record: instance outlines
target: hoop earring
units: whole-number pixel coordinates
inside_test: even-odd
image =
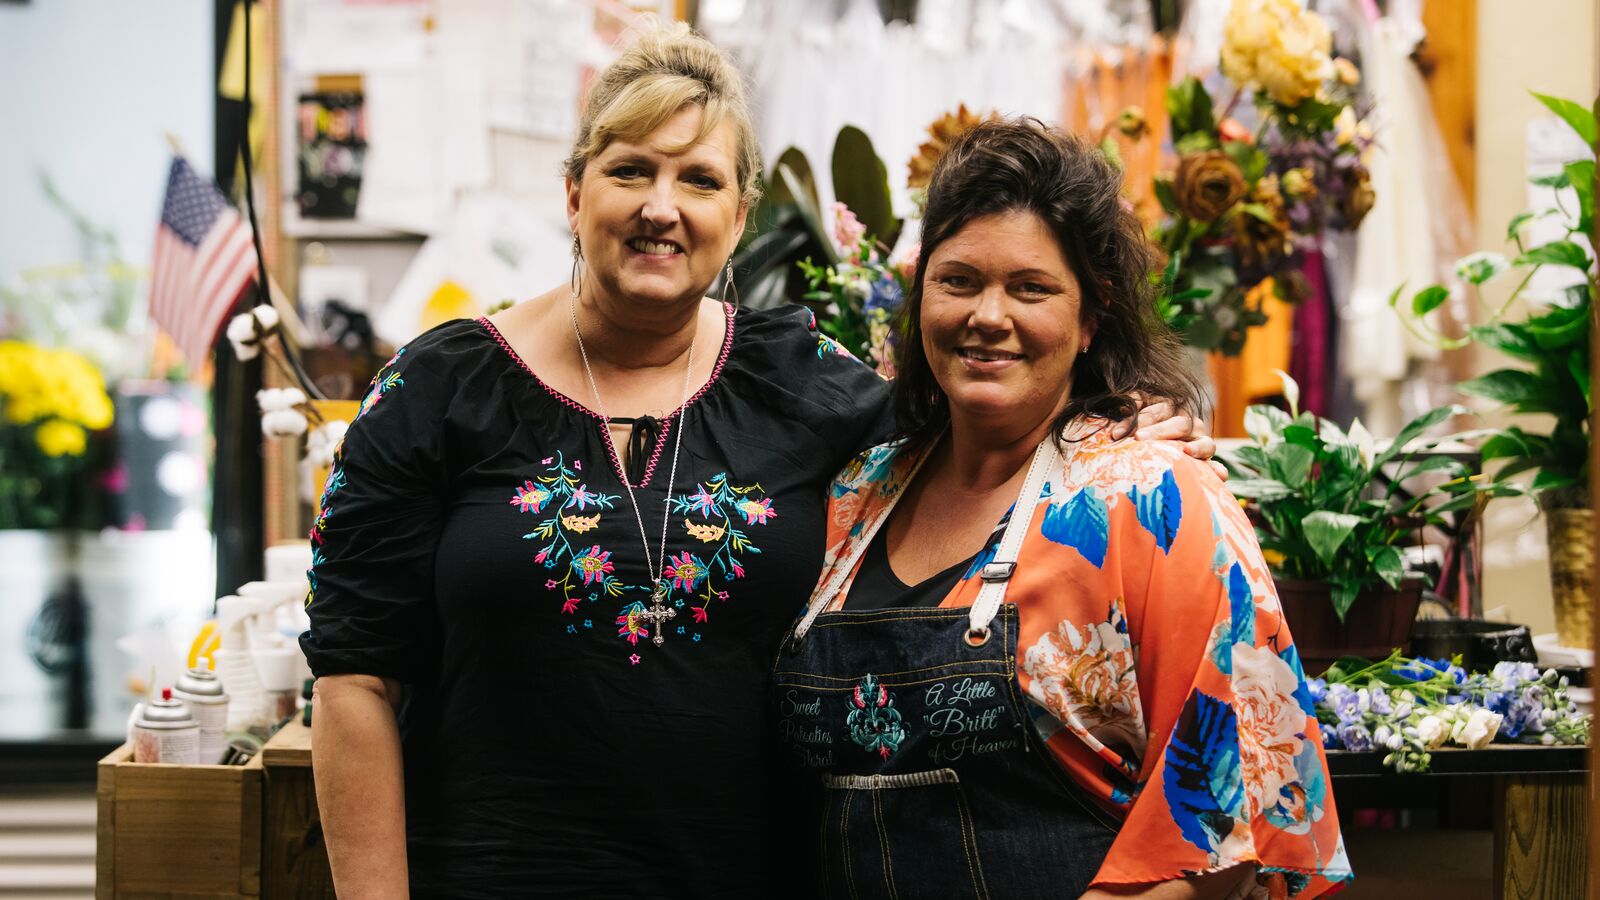
[[[735,310],[740,309],[740,297],[736,286],[734,283],[734,278],[732,266],[730,258],[726,265],[724,285],[720,297],[720,302],[726,305],[728,292],[731,287],[734,293],[734,298],[733,305]]]
[[[573,243],[573,261],[569,284],[572,296],[576,297],[580,294],[581,282],[581,272],[580,268],[583,258],[580,241],[578,237],[574,234]]]

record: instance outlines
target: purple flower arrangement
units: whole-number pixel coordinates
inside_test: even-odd
[[[1552,669],[1540,670],[1531,663],[1501,662],[1489,673],[1469,673],[1455,660],[1404,657],[1397,652],[1377,663],[1351,658],[1339,661],[1322,677],[1308,681],[1326,748],[1359,752],[1387,751],[1382,763],[1400,773],[1428,771],[1432,751],[1448,745],[1480,750],[1492,742],[1555,745],[1588,745],[1592,715],[1579,710],[1568,694],[1568,679]]]

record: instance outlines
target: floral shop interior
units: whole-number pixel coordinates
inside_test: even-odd
[[[958,390],[945,397],[933,317],[980,275],[944,276],[935,260],[983,221],[1052,221],[1025,201],[952,213],[984,131],[1020,122],[1117,185],[1109,217],[1130,223],[1137,277],[1081,280],[1088,240],[1057,228],[1045,245],[1090,300],[1122,289],[1180,375],[1132,385],[1193,384],[1196,402],[1165,407],[1195,420],[1193,480],[1227,501],[1194,527],[1219,544],[1202,575],[1223,611],[1192,646],[1230,699],[1167,711],[1152,656],[1180,654],[1154,623],[1179,590],[1082,631],[1069,623],[1004,657],[1003,715],[1030,748],[1078,742],[1056,775],[1093,756],[1112,786],[1089,795],[1120,834],[1090,896],[1144,896],[1140,877],[1169,838],[1188,875],[1254,862],[1236,897],[1600,898],[1591,754],[1597,535],[1590,482],[1600,10],[1592,0],[51,0],[0,3],[0,351],[0,897],[330,897],[355,880],[328,801],[336,741],[316,678],[388,657],[340,648],[393,598],[351,598],[353,545],[408,572],[413,556],[472,562],[454,587],[417,588],[440,635],[464,626],[442,599],[498,591],[483,607],[549,628],[585,657],[527,635],[446,667],[466,685],[551,671],[549,683],[499,683],[494,716],[509,723],[572,716],[570,660],[595,666],[592,717],[670,658],[712,660],[739,608],[738,583],[789,585],[769,645],[804,613],[818,566],[764,575],[855,513],[850,456],[884,438],[861,438],[811,481],[740,462],[743,451],[802,467],[830,386],[806,385],[806,366],[848,362],[903,416],[932,415],[912,395],[933,390],[954,429]],[[793,438],[725,433],[728,473],[712,475],[690,426],[588,412],[627,395],[577,304],[668,269],[687,241],[699,292],[728,310],[723,357],[658,366],[662,410],[722,409],[742,366],[734,323],[791,322],[810,345],[779,369]],[[434,417],[398,418],[466,341],[464,327],[499,339],[492,363],[579,411],[623,478],[546,450],[494,471],[500,495],[406,533],[378,512],[338,529],[340,506],[382,507],[367,478],[412,471],[404,447],[440,446],[433,500],[482,475],[489,398],[461,381]],[[1097,567],[1119,561],[1120,520],[1172,567],[1180,557],[1180,485],[1167,476],[1110,489],[1058,484],[1042,506],[1042,537]],[[842,693],[827,777],[897,779],[918,740],[933,754],[998,745],[933,743],[959,711],[912,704],[914,676],[878,674]],[[741,77],[637,126],[590,114],[636,41],[687,22]],[[775,866],[822,879],[813,896],[1043,896],[993,862],[970,894],[905,878],[944,850],[895,835],[899,877],[829,886],[830,846],[824,841]],[[742,731],[816,755],[835,732],[804,703],[767,701],[775,651],[761,654]],[[1035,284],[972,291],[962,327],[979,336],[1041,327]],[[436,762],[496,730],[399,708]],[[1029,583],[1004,535],[947,584]],[[985,857],[1006,841],[980,807],[1013,802],[955,763]],[[1050,357],[959,352],[966,378],[994,386]],[[648,798],[680,757],[640,752],[615,775]],[[468,516],[519,524],[502,571],[490,536],[454,545]],[[682,146],[650,143],[692,105],[706,124]],[[689,878],[628,896],[724,896]],[[608,214],[627,241],[615,260],[588,229]],[[552,877],[529,896],[613,896]],[[1232,521],[1260,577],[1223,558]],[[512,334],[544,303],[560,311],[522,344]],[[887,553],[919,534],[910,515],[885,528]],[[743,197],[706,174],[735,156]],[[1080,343],[1076,372],[1100,364],[1078,328],[1053,333]],[[504,441],[547,441],[552,428],[525,422]],[[656,148],[585,171],[621,143]],[[788,550],[769,536],[789,526],[815,529]],[[644,500],[658,461],[668,511]],[[380,488],[397,507],[419,496],[398,480]],[[532,375],[571,356],[575,377]],[[1116,421],[1135,406],[1086,406]]]

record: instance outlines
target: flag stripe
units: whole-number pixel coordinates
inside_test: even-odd
[[[181,156],[173,160],[153,254],[149,306],[151,318],[173,341],[195,370],[202,366],[228,312],[244,287],[255,279],[256,261],[249,226],[210,180],[196,172]]]

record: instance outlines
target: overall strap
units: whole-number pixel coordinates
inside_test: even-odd
[[[801,641],[817,617],[830,604],[841,588],[844,582],[854,571],[879,530],[886,522],[904,491],[901,490],[881,509],[875,519],[867,523],[847,556],[836,561],[835,566],[828,580],[814,591],[806,613],[793,629],[792,639],[797,644]],[[910,484],[924,463],[933,454],[930,449],[923,452],[906,474],[902,487]]]
[[[1018,552],[1028,530],[1045,484],[1051,473],[1059,469],[1062,458],[1056,444],[1055,435],[1050,435],[1042,441],[1035,453],[993,561],[983,567],[979,575],[984,583],[969,614],[969,631],[974,635],[986,635],[988,626],[1003,603],[1007,584],[1015,569]],[[863,530],[848,557],[839,560],[827,581],[814,592],[808,609],[793,631],[793,639],[796,644],[803,639],[817,617],[832,601],[890,515],[899,498],[898,493]],[[925,453],[906,475],[906,484],[910,483],[931,453]]]
[[[969,639],[979,640],[987,637],[989,624],[1002,606],[1009,581],[1016,568],[1018,553],[1027,533],[1046,482],[1053,473],[1059,471],[1062,460],[1057,444],[1057,435],[1051,434],[1042,441],[1035,453],[1026,477],[999,543],[994,559],[979,570],[983,584],[969,612]]]

